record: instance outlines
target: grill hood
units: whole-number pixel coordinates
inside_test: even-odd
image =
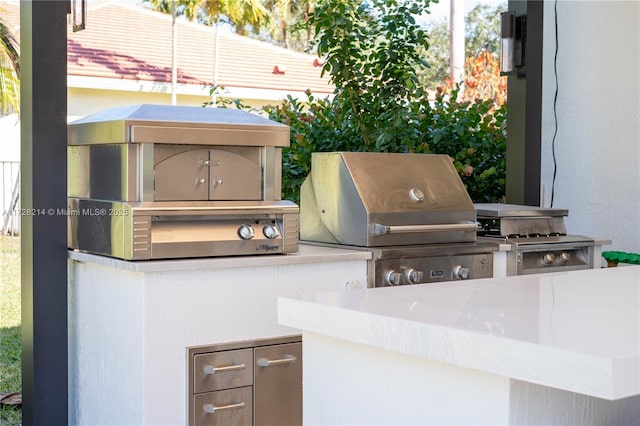
[[[476,240],[476,210],[449,157],[444,155],[344,152],[312,153],[311,171],[301,187],[300,212],[300,236],[301,240],[369,247],[441,243],[472,242]]]

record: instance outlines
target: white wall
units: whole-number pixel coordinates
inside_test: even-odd
[[[19,163],[12,163],[20,161],[20,123],[17,114],[11,114],[11,115],[0,117],[0,211],[0,234],[4,231],[10,231],[19,233],[20,221],[18,216],[14,214],[4,214],[10,210],[15,210],[20,208],[19,199],[16,205],[11,205],[15,195],[14,191],[19,178]]]
[[[12,114],[5,116],[0,116],[0,161],[20,161],[20,122],[17,114]]]
[[[640,20],[640,1],[583,1],[561,0],[557,5],[559,51],[557,56],[558,84],[559,89],[557,103],[558,131],[555,143],[557,174],[555,185],[554,207],[569,209],[569,216],[566,221],[568,233],[613,239],[613,244],[605,249],[640,253],[640,97],[639,92],[640,70],[640,36],[638,24]],[[553,103],[555,88],[554,65],[555,38],[554,19],[554,2],[547,0],[544,5],[544,25],[542,159],[543,205],[550,206],[553,167],[552,156],[552,139],[554,131]]]
[[[155,93],[143,92],[136,92],[120,90],[103,90],[97,89],[75,88],[70,87],[68,90],[68,115],[71,121],[84,116],[99,112],[105,109],[146,103],[151,104],[156,104],[171,105],[171,94],[160,92]],[[179,94],[177,97],[177,104],[183,106],[195,106],[200,107],[211,99],[208,95],[208,90],[203,90],[203,96]],[[276,103],[277,101],[272,102],[255,100],[250,100],[243,101],[243,104],[255,107],[260,107],[270,103]]]
[[[68,117],[70,121],[110,108],[147,103],[169,105],[171,104],[170,86],[164,83],[141,82],[122,80],[115,83],[109,79],[98,79],[75,77],[69,77],[68,98]],[[301,92],[234,87],[226,87],[219,96],[220,100],[230,101],[241,98],[243,105],[258,109],[268,105],[274,105],[278,104],[289,95],[297,99],[306,100],[306,94]],[[194,106],[201,107],[204,103],[212,101],[208,86],[180,86],[177,97],[177,104],[183,106]],[[315,97],[331,96],[316,93]]]

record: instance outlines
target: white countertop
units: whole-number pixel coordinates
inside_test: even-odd
[[[280,324],[306,331],[412,355],[436,361],[611,400],[640,394],[640,265],[605,269],[487,279],[450,283],[428,284],[322,293],[294,299],[280,297],[278,307]]]
[[[267,266],[344,261],[367,260],[372,258],[371,252],[364,250],[348,250],[331,247],[322,247],[300,244],[298,252],[287,254],[218,257],[160,260],[148,260],[130,261],[77,251],[69,250],[69,259],[80,262],[92,263],[133,272],[165,272],[183,270],[218,269],[263,266]]]

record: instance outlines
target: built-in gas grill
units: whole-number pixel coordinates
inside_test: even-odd
[[[241,110],[155,105],[137,105],[107,110],[70,123],[68,134],[68,183],[69,247],[85,251],[131,260],[285,253],[298,251],[298,205],[281,199],[281,149],[289,144],[289,127]]]
[[[475,204],[480,228],[478,232],[480,241],[494,241],[511,245],[511,250],[507,252],[507,275],[518,275],[586,269],[594,268],[594,248],[595,242],[592,238],[576,235],[567,235],[564,217],[568,215],[568,210],[506,204],[489,204]]]
[[[310,174],[302,185],[300,205],[301,240],[322,244],[330,244],[346,248],[370,250],[373,255],[368,271],[370,287],[450,281],[493,276],[493,254],[497,249],[496,242],[476,242],[477,225],[475,208],[449,157],[444,155],[338,152],[313,154]]]

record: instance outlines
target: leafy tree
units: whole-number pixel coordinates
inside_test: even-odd
[[[146,7],[156,11],[168,14],[172,14],[172,6],[173,0],[145,0],[143,3]],[[184,14],[184,12],[181,13]]]
[[[499,53],[500,39],[500,13],[506,11],[506,2],[496,5],[478,4],[465,16],[465,54],[467,61],[471,58],[476,58],[486,51],[497,57]],[[428,23],[425,27],[429,35],[429,49],[423,53],[430,67],[420,72],[420,81],[428,87],[434,89],[444,82],[449,74],[449,27],[446,19]]]
[[[473,200],[479,202],[502,201],[504,192],[505,154],[504,128],[506,115],[505,106],[496,107],[492,99],[458,102],[457,87],[449,95],[439,91],[434,104],[430,103],[417,78],[417,73],[426,66],[420,54],[420,48],[427,48],[426,32],[416,26],[412,16],[427,6],[426,2],[375,0],[366,3],[353,0],[326,0],[317,6],[309,22],[315,27],[317,52],[326,60],[322,71],[329,73],[336,88],[334,99],[317,99],[309,92],[305,101],[289,98],[278,105],[266,108],[270,118],[289,125],[291,132],[290,146],[283,150],[283,197],[297,201],[301,184],[310,171],[312,152],[346,151],[407,152],[448,154]]]
[[[303,51],[308,50],[311,37],[310,28],[305,25],[314,7],[314,0],[266,0],[265,5],[267,9],[272,15],[271,24],[268,30],[268,34],[267,38],[286,48],[292,48],[298,51]]]
[[[428,47],[426,32],[416,22],[414,16],[422,13],[429,4],[429,0],[415,0],[397,1],[373,0],[369,2],[354,0],[325,0],[317,5],[308,22],[315,28],[315,44],[319,55],[324,58],[323,74],[328,72],[336,89],[333,103],[340,122],[349,123],[356,144],[348,149],[396,151],[416,140],[416,128],[421,110],[415,107],[414,100],[423,98],[423,92],[417,78],[417,69],[426,66],[419,49]]]
[[[443,85],[437,89],[449,95],[456,90],[456,95],[460,101],[473,101],[477,99],[490,100],[494,102],[496,107],[506,104],[507,88],[507,76],[500,76],[499,63],[498,58],[489,51],[485,50],[475,57],[468,57],[465,63],[465,89],[463,93],[458,94],[458,85],[452,81],[448,77]]]
[[[424,49],[420,52],[426,59],[427,67],[422,69],[418,70],[418,76],[420,81],[427,87],[434,90],[440,84],[449,76],[450,69],[449,60],[449,26],[447,22],[443,21],[428,24],[426,28],[428,35],[429,45],[428,49]]]
[[[5,115],[14,112],[19,112],[20,100],[20,68],[18,44],[9,27],[0,20],[0,114]],[[0,13],[4,12],[0,8]]]
[[[477,4],[468,14],[465,19],[465,42],[466,58],[478,57],[482,52],[487,51],[497,56],[499,54],[500,40],[500,13],[506,12],[506,2],[495,6],[484,4]]]
[[[246,35],[249,29],[257,32],[269,22],[270,17],[266,9],[260,0],[176,0],[177,15],[209,25],[216,24],[219,20],[231,24],[237,34]],[[165,13],[172,13],[172,0],[145,0],[143,4],[151,9]]]
[[[308,93],[305,101],[290,97],[277,105],[264,108],[269,118],[287,124],[291,130],[290,146],[283,150],[283,170],[282,189],[284,198],[299,201],[299,186],[310,172],[312,152],[357,151],[435,153],[449,155],[472,199],[478,202],[502,201],[504,197],[506,106],[499,106],[491,99],[458,100],[458,87],[453,87],[450,92],[440,91],[431,103],[418,78],[418,74],[426,65],[420,50],[429,47],[426,31],[418,26],[413,17],[421,13],[430,2],[417,0],[324,0],[317,4],[307,23],[314,31],[314,45],[324,61],[322,73],[329,73],[336,90],[333,98],[319,99]],[[227,102],[225,106],[243,108],[239,102]]]

